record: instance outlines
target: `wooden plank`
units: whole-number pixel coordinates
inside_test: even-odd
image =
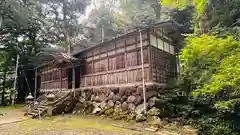
[[[116,44],[116,48],[120,48],[124,47],[125,43],[125,39],[121,39],[117,41]]]

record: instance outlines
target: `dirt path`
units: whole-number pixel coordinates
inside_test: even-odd
[[[20,109],[0,109],[0,113],[5,113],[8,115],[0,116],[0,135],[150,135],[154,134],[163,135],[196,135],[191,133],[192,131],[188,133],[184,131],[183,133],[177,134],[178,129],[174,126],[169,125],[167,129],[165,126],[165,128],[156,133],[152,132],[147,132],[145,129],[146,125],[143,123],[128,122],[111,120],[111,119],[102,118],[99,116],[74,116],[70,115],[60,116],[42,120],[32,119],[23,116],[24,112]],[[174,132],[168,132],[172,130]],[[169,129],[171,130],[164,130]]]
[[[149,133],[127,129],[115,126],[114,126],[117,122],[116,123],[108,120],[104,120],[100,118],[84,117],[72,117],[66,116],[64,117],[60,116],[58,117],[53,118],[55,119],[43,120],[35,120],[31,119],[21,122],[8,124],[0,126],[0,135],[134,135],[149,134]]]
[[[1,112],[0,119],[0,125],[4,125],[5,124],[17,122],[22,121],[28,119],[27,117],[24,117],[24,109],[20,108],[16,108],[12,107],[11,108],[7,107],[5,108],[0,108],[0,114]]]
[[[29,119],[28,117],[24,117],[24,110],[20,108],[0,108],[0,111],[3,116],[1,114],[0,119],[0,135],[137,135],[144,134],[141,132],[128,129],[121,128],[121,126],[125,124],[119,121],[113,121],[100,118],[102,117],[84,116],[60,116],[45,120]],[[114,125],[118,125],[119,126],[114,126]]]

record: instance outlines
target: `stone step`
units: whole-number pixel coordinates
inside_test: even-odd
[[[33,115],[27,114],[26,117],[34,118],[34,116]]]
[[[38,114],[40,110],[40,115],[44,110],[45,109],[37,110],[38,109],[31,111]]]
[[[31,112],[28,114],[34,116],[38,115],[38,113],[32,112]]]
[[[43,109],[47,108],[47,106],[41,106],[38,108]]]

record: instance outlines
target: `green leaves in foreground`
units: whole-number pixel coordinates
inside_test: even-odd
[[[192,86],[192,92],[193,96],[206,95],[211,95],[219,100],[225,100],[222,102],[226,102],[225,105],[228,105],[230,100],[240,97],[240,41],[234,41],[232,37],[228,37],[227,39],[219,38],[213,36],[203,35],[199,37],[188,38],[186,41],[187,46],[183,50],[181,54],[181,61],[182,77],[190,81]],[[217,108],[223,105],[218,102]]]

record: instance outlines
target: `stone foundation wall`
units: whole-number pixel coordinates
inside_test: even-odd
[[[142,117],[143,111],[144,113],[143,96],[143,91],[141,87],[132,87],[128,88],[118,88],[86,89],[78,92],[77,95],[78,102],[73,112],[74,113],[89,113],[103,115],[107,115],[114,118],[115,119],[120,119],[124,118],[129,119],[138,119],[138,117]],[[159,89],[153,87],[149,87],[147,88],[146,89],[146,97],[147,105],[146,103],[147,110],[149,110],[153,107],[154,107],[157,100],[158,93]]]

